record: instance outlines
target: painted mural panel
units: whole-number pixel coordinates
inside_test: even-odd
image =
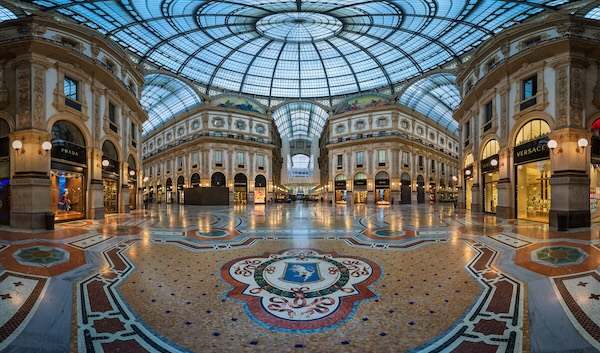
[[[244,97],[229,95],[222,95],[215,98],[211,103],[212,107],[213,106],[224,108],[231,108],[259,114],[266,114],[266,109],[259,103],[253,100]]]
[[[351,111],[355,111],[367,108],[382,106],[391,105],[390,100],[385,97],[378,95],[365,95],[363,96],[350,98],[340,104],[335,110],[335,114],[339,114],[344,113]]]

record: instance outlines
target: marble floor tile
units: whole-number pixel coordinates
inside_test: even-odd
[[[598,227],[566,233],[553,231],[537,223],[497,219],[492,215],[455,211],[451,205],[341,206],[298,202],[289,204],[225,207],[160,205],[126,214],[109,215],[104,221],[83,220],[59,224],[56,230],[42,233],[14,232],[0,229],[0,352],[420,352],[597,352],[600,348],[600,248]]]

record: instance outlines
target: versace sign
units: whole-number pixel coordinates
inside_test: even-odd
[[[539,139],[514,147],[514,163],[518,164],[540,160],[547,159],[549,158],[550,154],[549,148],[547,147],[548,137],[546,136]]]

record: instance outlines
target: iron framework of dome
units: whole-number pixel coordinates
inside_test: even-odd
[[[447,72],[461,62],[461,57],[495,34],[538,13],[557,11],[571,2],[565,0],[533,1],[485,0],[442,1],[424,0],[321,0],[317,1],[287,0],[219,1],[161,0],[96,1],[88,0],[28,0],[44,13],[64,15],[105,35],[130,51],[133,60],[151,70],[166,70],[197,85],[184,90],[202,92],[208,96],[230,92],[245,94],[259,98],[271,106],[290,100],[314,100],[326,106],[333,106],[345,97],[376,91],[390,96],[401,91],[398,103],[409,106],[456,134],[458,127],[451,114],[460,101],[458,88],[449,84]],[[168,94],[169,102],[161,103],[157,95],[143,100],[164,106],[183,112],[194,106],[201,97],[176,101]],[[144,106],[149,112],[149,120],[144,127],[144,133],[148,134],[177,114],[154,114],[155,106]],[[440,71],[440,76],[428,75]]]
[[[451,61],[460,62],[459,57],[495,33],[542,11],[552,11],[568,1],[435,1],[428,0],[404,1],[322,0],[318,1],[260,0],[243,2],[228,0],[223,1],[153,0],[107,1],[32,0],[33,4],[39,5],[44,11],[61,13],[106,35],[139,56],[140,63],[147,62],[210,87],[253,95],[287,98],[314,98],[351,94],[384,87],[391,87],[396,83],[410,79]]]

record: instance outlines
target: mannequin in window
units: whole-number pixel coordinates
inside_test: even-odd
[[[68,193],[68,189],[66,189],[65,192],[62,197],[60,202],[59,203],[59,209],[65,210],[66,211],[70,210],[70,201]]]

